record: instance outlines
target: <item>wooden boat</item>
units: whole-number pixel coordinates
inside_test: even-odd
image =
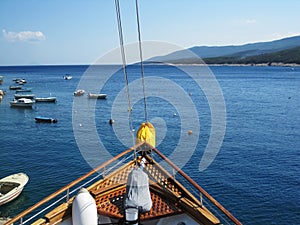
[[[33,94],[14,94],[14,98],[17,99],[21,98],[34,99],[35,95]]]
[[[131,172],[136,168],[142,167],[143,172],[149,177],[149,188],[152,206],[148,212],[141,212],[137,211],[138,224],[152,225],[165,224],[163,225],[186,224],[192,225],[207,224],[220,224],[220,220],[207,207],[216,207],[213,209],[224,213],[233,224],[242,224],[201,187],[173,163],[157,149],[145,142],[143,142],[125,151],[69,184],[18,215],[14,218],[6,223],[6,225],[21,221],[37,225],[48,225],[55,224],[72,225],[72,218],[76,216],[72,210],[72,206],[75,198],[73,194],[82,188],[82,182],[88,183],[94,182],[86,188],[95,201],[96,208],[92,209],[97,211],[98,220],[98,224],[129,224],[129,221],[126,222],[126,211],[125,202],[128,197],[128,178]],[[177,172],[176,176],[171,174],[157,162],[163,159],[168,165],[169,169]],[[60,200],[55,202],[56,207],[52,209],[42,205],[54,199],[60,197]],[[43,207],[46,212],[38,218],[30,213],[38,209],[42,210]],[[198,197],[192,193],[199,193]],[[140,196],[145,199],[148,196]]]
[[[0,182],[0,205],[2,205],[11,201],[20,195],[24,187],[27,183],[29,179],[27,175],[24,173],[16,173],[18,174],[14,174],[1,179]]]
[[[23,107],[23,108],[25,107],[32,108],[32,107],[35,102],[34,100],[26,98],[18,98],[20,99],[15,99],[11,101],[10,100],[10,105],[13,107]]]
[[[52,97],[48,96],[50,97],[36,97],[35,100],[37,102],[53,102],[51,103],[55,102],[54,103],[56,102],[56,97]]]
[[[1,102],[3,97],[6,93],[6,92],[2,90],[0,90],[0,100]]]
[[[4,90],[0,90],[0,96],[6,95],[6,91]]]
[[[59,121],[55,118],[47,117],[40,116],[36,116],[38,117],[35,117],[35,121],[37,122],[50,123],[56,123]]]
[[[88,98],[93,99],[106,99],[107,95],[108,94],[98,94],[88,93]]]

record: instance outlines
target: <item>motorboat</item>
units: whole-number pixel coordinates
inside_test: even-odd
[[[21,98],[34,99],[35,95],[33,94],[14,94],[14,98],[17,99]]]
[[[77,89],[74,93],[74,96],[80,96],[84,95],[85,91],[80,89],[78,91]]]
[[[55,118],[47,117],[40,116],[36,116],[38,117],[35,117],[35,121],[37,122],[48,123],[56,123],[59,121]]]
[[[0,182],[0,205],[2,205],[9,202],[13,200],[20,195],[24,187],[27,183],[29,179],[27,175],[24,173],[16,173],[18,174],[14,174],[1,179]]]
[[[10,100],[10,105],[13,107],[27,107],[32,108],[32,107],[35,102],[34,100],[26,98],[18,98],[20,99],[15,99],[11,101]]]
[[[54,102],[55,103],[57,99],[55,98],[57,97],[53,97],[49,96],[50,97],[36,97],[35,100],[37,102],[50,102],[48,103],[52,102],[53,103]]]
[[[107,95],[108,94],[98,94],[88,93],[88,98],[93,99],[106,99]]]
[[[68,74],[67,74],[63,76],[63,79],[67,80],[71,80],[72,78],[72,76]]]

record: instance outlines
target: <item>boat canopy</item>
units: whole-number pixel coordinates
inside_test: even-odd
[[[126,188],[126,192],[125,209],[130,208],[136,208],[141,212],[149,212],[152,206],[152,202],[149,187],[149,180],[148,175],[144,172],[142,168],[138,167],[134,167],[130,173],[129,172]]]

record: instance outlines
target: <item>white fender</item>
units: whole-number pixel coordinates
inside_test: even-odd
[[[73,225],[97,225],[97,210],[95,200],[85,188],[81,188],[74,200],[72,206],[72,221]]]

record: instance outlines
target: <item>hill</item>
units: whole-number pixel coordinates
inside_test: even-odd
[[[276,52],[271,53],[267,53],[253,56],[243,57],[234,56],[224,57],[220,57],[208,58],[202,59],[208,64],[269,64],[269,65],[278,63],[287,64],[300,64],[300,47],[295,47],[297,48],[293,48]]]
[[[222,62],[237,61],[243,59],[251,60],[252,55],[257,60],[267,61],[266,57],[272,57],[278,61],[282,60],[287,61],[294,63],[293,58],[287,59],[288,56],[283,56],[286,58],[282,59],[278,58],[279,56],[272,55],[272,53],[277,54],[281,54],[285,55],[290,53],[281,52],[283,51],[293,49],[300,46],[300,36],[296,36],[268,42],[261,42],[242,45],[236,46],[196,46],[188,49],[179,51],[163,56],[155,57],[149,60],[152,61],[164,62],[173,63],[201,63],[201,59],[200,61],[199,58],[205,59],[205,63],[215,63]],[[296,54],[293,50],[290,54]],[[261,56],[261,59],[256,57]],[[298,55],[293,55],[296,57]]]

